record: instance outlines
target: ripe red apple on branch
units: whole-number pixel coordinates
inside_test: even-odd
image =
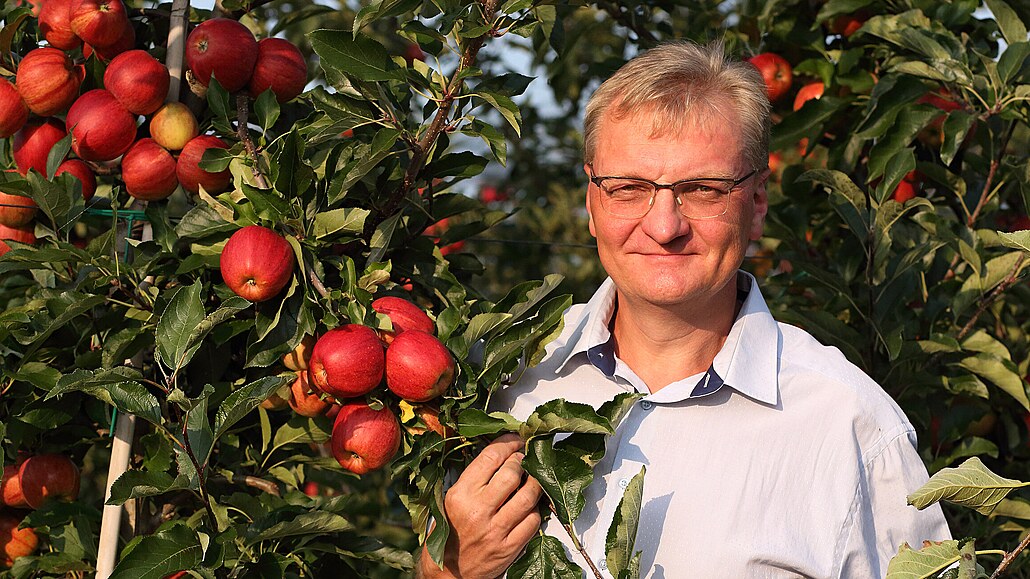
[[[137,115],[148,115],[158,110],[164,102],[168,92],[170,81],[169,71],[163,64],[144,50],[130,50],[115,57],[108,66],[104,74],[104,87],[131,113]]]
[[[16,86],[29,110],[40,116],[51,116],[64,112],[75,101],[86,72],[81,65],[77,65],[61,50],[49,47],[35,49],[26,54],[19,64],[16,79]]]
[[[72,150],[81,158],[88,161],[110,161],[122,155],[132,146],[136,136],[136,117],[125,108],[112,93],[104,89],[94,89],[83,94],[74,102],[67,115],[66,122],[72,135]]]
[[[4,466],[3,470],[2,481],[0,481],[0,494],[2,494],[2,500],[4,505],[14,508],[28,508],[28,504],[21,489],[21,484],[19,474],[20,463]]]
[[[79,0],[77,4],[71,11],[71,30],[81,39],[95,48],[111,46],[117,43],[124,33],[128,18],[124,5],[121,0]]]
[[[38,210],[37,205],[32,198],[0,192],[0,224],[9,228],[20,228],[30,224],[33,220]]]
[[[273,230],[261,226],[253,225],[239,229],[229,238],[222,251],[220,258],[220,268],[223,279],[228,287],[236,294],[255,303],[270,299],[279,293],[289,282],[293,274],[295,257],[292,247],[285,239]]]
[[[791,65],[784,57],[774,53],[766,52],[754,56],[748,59],[760,72],[765,83],[770,102],[775,102],[789,92],[793,78],[793,71]]]
[[[289,400],[289,405],[297,415],[308,417],[315,417],[324,415],[331,405],[331,403],[321,399],[319,391],[311,388],[307,371],[296,371],[297,377],[291,386],[291,396]]]
[[[282,360],[284,366],[289,369],[295,371],[308,370],[312,350],[316,342],[315,336],[310,335],[305,335],[297,346],[290,352],[285,355]]]
[[[0,78],[0,138],[6,138],[12,136],[25,125],[28,119],[29,110],[20,94],[12,83],[5,78]]]
[[[22,175],[26,175],[31,168],[45,176],[48,157],[51,150],[60,140],[67,136],[64,125],[59,119],[53,118],[31,120],[14,136],[12,146],[12,153],[18,172]]]
[[[435,324],[421,308],[406,299],[394,296],[384,296],[373,301],[371,305],[372,309],[389,317],[393,326],[393,331],[379,331],[380,336],[385,343],[389,345],[397,335],[407,330],[420,330],[427,333],[435,334],[436,328]]]
[[[383,379],[385,367],[385,352],[377,333],[369,327],[357,324],[347,324],[329,331],[320,337],[316,343],[309,361],[309,372],[312,383],[321,391],[338,399],[343,399],[361,396],[373,390]]]
[[[126,20],[122,34],[114,44],[107,46],[96,46],[86,43],[83,44],[83,52],[84,58],[88,59],[95,54],[98,59],[105,62],[109,62],[119,55],[135,48],[136,39],[135,30],[129,20]]]
[[[408,330],[397,335],[387,349],[385,371],[388,389],[403,399],[412,402],[426,402],[443,394],[454,381],[456,367],[454,358],[444,345],[434,336],[418,330]]]
[[[912,170],[906,174],[896,187],[892,194],[893,199],[899,203],[903,203],[917,196],[919,184],[919,178],[916,170]]]
[[[6,567],[11,567],[18,558],[30,555],[36,552],[39,540],[33,528],[18,529],[22,521],[10,514],[1,514],[0,519],[0,547],[3,557],[2,564]]]
[[[82,41],[71,29],[72,10],[77,6],[79,0],[47,0],[42,6],[38,16],[40,31],[52,47],[66,51],[74,50],[82,45]]]
[[[258,57],[258,44],[252,32],[238,21],[226,18],[215,18],[201,23],[188,35],[186,49],[185,60],[197,81],[204,86],[208,86],[212,74],[227,92],[236,92],[248,85]]]
[[[295,45],[287,40],[278,38],[265,38],[258,42],[258,56],[248,86],[248,93],[255,98],[266,90],[272,89],[278,103],[284,103],[294,99],[302,92],[307,82],[307,64],[303,55]],[[221,77],[216,74],[216,79]]]
[[[97,185],[96,176],[92,169],[84,162],[78,159],[67,159],[58,166],[55,172],[55,177],[66,172],[70,173],[82,183],[82,193],[84,201],[89,201],[95,194]]]
[[[122,176],[127,192],[134,198],[150,201],[160,200],[168,197],[179,187],[176,175],[176,161],[170,152],[149,138],[143,138],[133,144],[125,154],[121,162]]]
[[[204,154],[208,149],[215,148],[228,149],[228,145],[220,139],[211,135],[200,135],[190,140],[182,149],[178,157],[176,171],[178,180],[184,189],[193,193],[198,193],[201,186],[210,194],[217,194],[227,190],[231,182],[231,174],[228,168],[217,172],[209,172],[199,166]]]
[[[62,500],[73,501],[78,498],[80,486],[80,474],[77,465],[69,458],[60,454],[43,454],[30,457],[20,464],[19,475],[22,492],[30,508],[38,508],[45,502],[49,500]]]
[[[332,452],[337,461],[346,469],[360,475],[381,468],[390,462],[400,448],[401,432],[398,420],[389,409],[374,410],[361,400],[342,405],[336,417],[333,428],[331,442]]]
[[[15,241],[31,245],[35,245],[36,239],[34,232],[34,227],[32,224],[18,228],[11,228],[4,225],[0,224],[0,257],[12,249],[5,241]]]

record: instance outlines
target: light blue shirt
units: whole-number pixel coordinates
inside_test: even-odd
[[[918,549],[922,541],[952,538],[939,505],[921,511],[906,505],[906,496],[927,482],[927,471],[916,450],[916,433],[900,408],[874,381],[833,348],[824,346],[803,330],[774,320],[751,274],[738,273],[738,290],[743,306],[709,371],[677,381],[652,394],[634,371],[614,356],[609,328],[617,294],[610,278],[586,304],[575,305],[566,313],[564,331],[548,346],[546,357],[515,384],[497,393],[491,409],[507,411],[523,421],[539,404],[558,398],[599,406],[623,391],[646,393],[609,439],[607,456],[596,466],[594,483],[585,491],[586,507],[575,526],[585,548],[603,573],[605,537],[626,483],[646,464],[643,503],[635,550],[642,550],[642,576],[656,578],[881,578],[902,541]],[[552,518],[543,529],[563,542],[571,560],[588,569],[559,523]]]

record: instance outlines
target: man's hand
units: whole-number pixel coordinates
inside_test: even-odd
[[[532,477],[525,476],[520,464],[524,442],[516,435],[504,435],[492,442],[473,460],[446,494],[444,504],[446,515],[451,527],[445,554],[443,570],[439,569],[426,552],[422,551],[419,563],[421,576],[427,579],[442,577],[458,577],[462,579],[496,578],[502,575],[538,530],[542,520],[536,506],[544,491]]]

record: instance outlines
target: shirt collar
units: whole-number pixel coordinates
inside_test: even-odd
[[[667,388],[654,395],[663,399],[675,391],[684,393],[676,398],[700,397],[713,393],[723,382],[744,395],[767,404],[776,404],[778,400],[778,362],[781,345],[779,329],[768,308],[753,276],[740,270],[737,277],[738,295],[744,295],[743,304],[722,348],[717,354],[709,371],[701,375],[701,383],[697,376],[686,378],[690,383],[688,387]],[[598,289],[576,318],[568,320],[565,340],[555,351],[556,357],[562,361],[555,370],[558,374],[576,354],[585,354],[590,362],[609,377],[614,373],[615,361],[609,324],[615,308],[616,288],[609,277]],[[660,396],[668,388],[667,396]]]

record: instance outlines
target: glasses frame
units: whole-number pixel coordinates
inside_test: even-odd
[[[647,215],[653,206],[658,190],[667,189],[673,192],[674,198],[679,206],[683,206],[680,195],[676,193],[676,187],[686,183],[712,181],[728,184],[729,188],[725,195],[728,199],[729,194],[750,178],[757,174],[759,170],[755,169],[738,179],[714,178],[697,178],[685,179],[666,184],[654,182],[646,178],[609,175],[599,176],[595,175],[592,163],[588,163],[589,181],[593,184],[604,194],[608,191],[600,184],[606,179],[622,179],[635,181],[651,185],[654,189],[648,203],[647,209],[643,214],[633,217],[613,213],[606,207],[602,197],[601,205],[604,210],[615,217],[630,219],[639,219]],[[727,201],[722,212],[715,215],[704,217],[694,217],[686,215],[679,211],[681,215],[690,219],[711,219],[719,217],[725,214],[729,206]]]

